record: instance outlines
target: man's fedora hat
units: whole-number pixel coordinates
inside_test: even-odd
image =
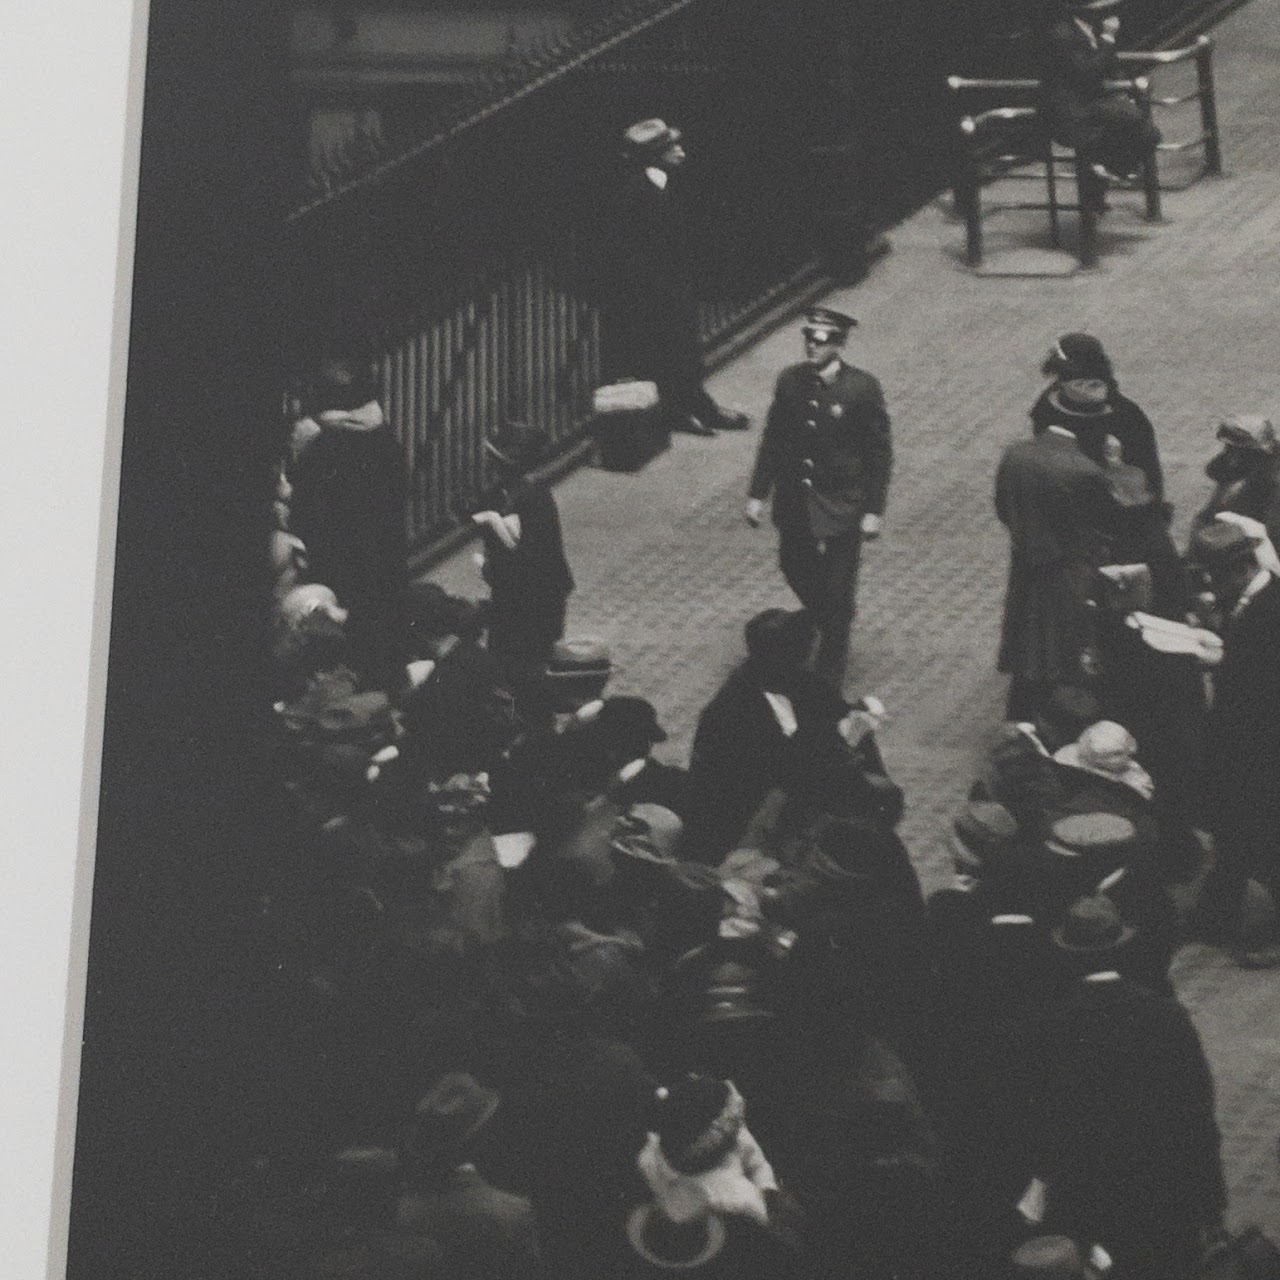
[[[1083,897],[1072,904],[1061,923],[1051,931],[1054,944],[1064,950],[1075,953],[1092,953],[1112,951],[1125,945],[1135,936],[1135,930],[1124,923],[1114,903],[1104,895]]]
[[[1219,577],[1243,565],[1257,564],[1257,543],[1235,523],[1214,519],[1194,531],[1189,545],[1188,560],[1205,571],[1211,579]]]
[[[1048,402],[1057,411],[1072,419],[1100,418],[1109,414],[1113,411],[1108,402],[1108,390],[1104,380],[1096,377],[1081,377],[1063,381],[1049,392]]]
[[[970,801],[953,821],[952,849],[957,861],[977,871],[981,870],[994,852],[1007,848],[1018,837],[1018,824],[1006,807],[995,802]]]
[[[1063,857],[1074,857],[1108,855],[1119,856],[1129,852],[1136,841],[1137,829],[1131,819],[1105,811],[1066,815],[1051,824],[1049,837],[1044,843],[1045,850]]]
[[[682,139],[682,132],[658,117],[644,119],[633,124],[624,131],[624,140],[629,149],[636,153],[647,155],[658,155]]]
[[[1217,429],[1217,438],[1226,444],[1251,451],[1272,454],[1277,451],[1277,438],[1272,422],[1261,415],[1242,414],[1229,417],[1221,421]]]
[[[843,313],[827,308],[813,308],[806,314],[802,329],[805,336],[820,342],[843,341],[847,336],[850,330],[858,324],[857,320]]]

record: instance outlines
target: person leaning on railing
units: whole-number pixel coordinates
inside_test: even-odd
[[[1080,199],[1097,213],[1105,212],[1105,193],[1108,180],[1133,178],[1161,139],[1150,118],[1124,90],[1109,89],[1106,82],[1124,78],[1115,53],[1120,21],[1116,12],[1121,0],[1059,0],[1060,11],[1047,30],[1043,52],[1041,110],[1054,141],[1073,147],[1084,162],[1082,169],[1086,182]]]

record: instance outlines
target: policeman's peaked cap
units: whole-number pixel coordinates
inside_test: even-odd
[[[842,340],[846,338],[851,328],[856,327],[858,323],[856,319],[838,311],[826,308],[816,308],[807,312],[802,329],[806,335]]]

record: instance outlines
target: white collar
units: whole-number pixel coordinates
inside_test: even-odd
[[[664,170],[656,166],[650,166],[645,169],[646,175],[653,184],[660,190],[665,190],[669,179],[669,174]]]
[[[763,693],[785,737],[790,738],[798,731],[798,721],[791,700],[784,695],[764,690]]]
[[[1256,595],[1267,586],[1273,576],[1271,572],[1261,567],[1242,593],[1231,613],[1232,618],[1238,616]]]
[[[628,782],[634,779],[647,765],[647,757],[640,757],[629,762],[620,768],[617,775],[620,781]]]
[[[831,385],[838,375],[843,364],[842,358],[837,354],[824,366],[817,371],[818,376],[826,385]]]

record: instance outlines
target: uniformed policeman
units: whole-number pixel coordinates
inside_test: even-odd
[[[808,313],[803,326],[805,360],[784,370],[779,377],[751,479],[745,519],[754,527],[761,522],[765,500],[773,493],[772,516],[779,533],[779,565],[788,584],[817,622],[820,637],[814,669],[839,689],[843,683],[849,647],[862,542],[879,536],[892,465],[890,424],[880,383],[871,374],[845,363],[840,354],[855,320],[839,312],[821,307]]]

